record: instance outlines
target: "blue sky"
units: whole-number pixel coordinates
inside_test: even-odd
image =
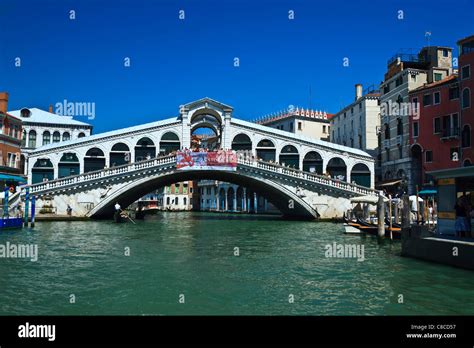
[[[93,102],[96,106],[96,118],[90,122],[94,125],[94,133],[152,121],[178,115],[178,105],[207,96],[233,106],[235,117],[250,119],[283,109],[290,105],[309,106],[309,86],[312,90],[311,104],[314,108],[334,112],[354,99],[354,83],[377,84],[383,79],[387,60],[401,48],[419,48],[427,44],[424,32],[431,31],[430,45],[455,46],[457,39],[474,34],[474,0],[445,1],[397,0],[373,1],[257,0],[223,1],[198,0],[184,1],[135,0],[131,1],[53,0],[40,1],[0,0],[0,90],[10,92],[9,110],[25,107],[37,107],[45,109],[50,105],[65,100],[76,102]],[[131,57],[131,67],[124,67],[124,57]],[[76,11],[76,20],[69,20],[69,10]],[[288,20],[288,10],[294,10],[295,20]],[[397,10],[404,11],[404,20],[397,19]],[[179,10],[185,10],[185,20],[178,19]],[[15,67],[15,57],[21,57],[21,67]],[[343,57],[349,57],[349,67],[343,67]],[[234,67],[234,57],[240,58],[240,67]],[[77,120],[88,121],[85,116]]]

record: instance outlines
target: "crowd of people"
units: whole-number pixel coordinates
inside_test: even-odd
[[[471,220],[474,216],[474,211],[469,199],[467,195],[462,195],[464,196],[459,197],[454,207],[456,216],[455,227],[456,237],[474,237],[474,233],[471,232],[472,227],[471,226]]]

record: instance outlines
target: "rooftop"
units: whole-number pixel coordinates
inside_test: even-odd
[[[262,124],[264,125],[292,117],[301,117],[313,120],[319,119],[322,120],[328,120],[334,115],[328,113],[324,111],[316,111],[318,110],[300,108],[296,107],[297,108],[291,111],[286,110],[267,115],[257,119],[254,122],[258,124]]]
[[[441,80],[430,83],[429,84],[427,83],[409,92],[411,93],[409,94],[413,93],[426,89],[431,88],[449,83],[452,83],[457,81],[457,78],[458,76],[454,74],[452,74]]]
[[[19,110],[9,111],[8,113],[18,118],[25,123],[32,123],[55,124],[63,125],[80,126],[86,126],[93,127],[89,124],[81,121],[74,120],[72,116],[64,116],[52,113],[36,108],[24,108]],[[22,109],[27,109],[31,112],[29,117],[23,117],[21,113]]]

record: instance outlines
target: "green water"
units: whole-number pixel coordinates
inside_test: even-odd
[[[182,212],[158,214],[136,224],[117,224],[107,221],[75,222],[41,222],[31,229],[0,234],[0,243],[37,244],[39,255],[37,263],[22,259],[0,259],[0,315],[94,315],[98,314],[201,315],[317,315],[474,314],[474,272],[400,257],[400,242],[378,245],[374,238],[344,235],[342,224],[288,221],[271,217]],[[365,261],[325,257],[325,245],[334,243],[364,244]],[[178,302],[180,294],[184,294],[184,304]],[[403,304],[398,303],[399,294],[403,295]],[[130,256],[125,256],[126,247],[130,248]],[[289,303],[290,294],[294,295],[294,303]],[[72,293],[76,303],[70,303]],[[240,256],[234,255],[237,246]]]

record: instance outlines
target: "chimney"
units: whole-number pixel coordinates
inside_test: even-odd
[[[355,95],[355,99],[356,101],[360,99],[362,96],[362,86],[361,84],[357,84],[355,85],[356,91],[355,89],[356,94]]]
[[[49,109],[49,113],[53,113],[53,106],[54,105],[50,104]]]
[[[5,113],[7,112],[8,106],[8,102],[9,94],[6,92],[0,92],[0,112]]]

